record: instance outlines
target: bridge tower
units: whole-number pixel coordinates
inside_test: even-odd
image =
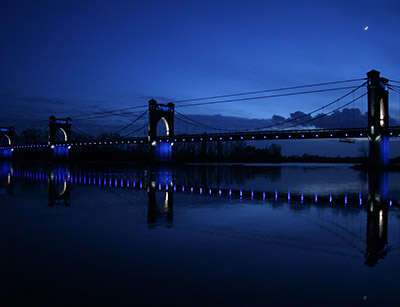
[[[56,141],[56,135],[59,130],[63,133],[64,139],[63,137],[62,145],[66,145],[66,143],[70,140],[71,136],[71,120],[70,116],[64,119],[58,119],[53,116],[50,116],[49,121],[49,145],[51,146],[53,159],[58,160],[64,160],[68,158],[68,150],[69,152],[68,146],[57,146]]]
[[[170,102],[171,103],[165,104],[159,104],[156,100],[152,99],[148,102],[149,104],[149,124],[148,139],[150,143],[151,149],[152,158],[154,162],[168,162],[172,160],[172,142],[157,142],[157,125],[161,119],[165,125],[166,129],[166,136],[173,137],[174,133],[174,104]]]
[[[389,186],[388,173],[379,169],[370,169],[368,173],[368,177],[369,191],[367,207],[367,231],[366,240],[367,246],[365,256],[365,264],[368,266],[373,266],[377,264],[379,259],[383,258],[386,256],[388,249],[388,216],[389,202],[388,198],[389,190]]]
[[[375,167],[381,167],[389,164],[389,120],[388,97],[388,86],[387,88],[388,79],[380,77],[380,71],[372,70],[367,73],[368,81],[368,127],[369,149],[369,164]]]
[[[14,127],[0,127],[0,139],[4,140],[3,139],[3,137],[6,141],[7,145],[12,145],[14,142],[14,135],[15,135],[14,131]],[[10,148],[1,148],[0,151],[0,159],[11,159],[12,157],[12,149]]]

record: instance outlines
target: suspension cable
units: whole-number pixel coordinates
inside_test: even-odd
[[[76,125],[71,124],[72,127],[82,134],[89,137],[92,137],[92,135],[90,135],[84,132],[75,126]]]
[[[146,110],[146,111],[137,117],[137,118],[127,125],[118,130],[113,133],[114,134],[118,133],[126,129],[132,125],[136,122],[146,114],[147,114],[148,110]]]
[[[361,78],[359,79],[355,79],[339,81],[329,82],[316,84],[306,85],[288,87],[282,88],[270,89],[255,91],[238,93],[213,96],[198,98],[188,99],[175,101],[174,103],[179,103],[195,101],[224,98],[237,96],[250,95],[263,93],[281,91],[297,89],[305,88],[322,86],[343,83],[359,81],[367,79],[365,78]]]
[[[234,131],[236,130],[228,129],[218,128],[205,124],[199,122],[175,110],[175,114],[176,113],[185,118],[193,122],[193,123],[188,122],[178,118],[180,120],[187,123],[192,125],[196,125],[198,127],[204,128],[208,128],[216,130],[225,131]]]
[[[319,119],[327,116],[334,113],[334,112],[339,110],[349,105],[363,97],[367,95],[367,93],[365,93],[345,104],[344,105],[334,109],[327,113],[321,114],[304,122],[287,127],[284,128],[286,129],[291,128],[311,122],[317,119]],[[283,127],[282,129],[284,129]]]
[[[393,86],[389,86],[389,90],[390,89],[397,93],[400,93],[400,90],[392,87]]]
[[[335,100],[306,114],[303,114],[303,115],[296,118],[289,119],[279,123],[255,128],[249,128],[242,131],[250,131],[255,130],[268,129],[279,126],[284,125],[288,123],[293,122],[305,117],[310,116],[315,113],[332,105],[336,103],[355,92],[367,84],[367,82],[364,82],[363,84],[357,87],[351,91],[342,96]],[[203,126],[206,127],[218,130],[229,131],[236,131],[238,130],[224,129],[220,129],[203,124],[196,121],[182,114],[175,110],[175,112],[186,118]]]
[[[348,89],[354,89],[354,86],[350,86],[348,87],[342,87],[338,88],[324,89],[308,91],[290,93],[282,94],[278,94],[262,96],[252,97],[243,98],[231,99],[219,101],[214,101],[197,103],[187,104],[179,106],[177,107],[187,107],[203,105],[219,104],[224,103],[234,102],[245,101],[254,100],[265,99],[282,97],[298,95],[302,95],[306,94],[317,93],[333,91]]]
[[[124,138],[133,134],[139,131],[148,126],[148,123],[145,124],[145,125],[139,128],[132,132],[130,132],[130,133],[123,136],[122,137]]]

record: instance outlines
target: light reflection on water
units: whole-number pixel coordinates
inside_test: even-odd
[[[14,298],[16,303],[38,300],[47,303],[108,303],[150,305],[183,304],[208,305],[222,304],[245,305],[320,303],[328,304],[396,303],[397,277],[400,265],[399,206],[396,187],[400,181],[398,174],[368,174],[341,166],[228,167],[200,166],[150,168],[42,165],[29,166],[2,164],[0,175],[0,241],[3,247],[1,255],[1,294]]]

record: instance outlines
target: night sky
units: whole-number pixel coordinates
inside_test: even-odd
[[[383,76],[393,80],[400,80],[400,1],[172,1],[2,1],[0,13],[0,96],[2,108],[0,126],[21,125],[30,121],[47,120],[51,113],[58,117],[75,117],[98,111],[145,105],[151,97],[163,102],[332,81],[361,78],[371,69],[379,70]],[[261,119],[270,118],[275,114],[287,117],[289,113],[299,110],[308,112],[342,95],[345,91],[303,97],[271,99],[193,107],[179,108],[180,113],[236,116]],[[92,125],[103,125],[106,120],[116,125],[129,123],[137,114],[123,117],[100,119]],[[391,111],[398,118],[399,94],[393,93]]]

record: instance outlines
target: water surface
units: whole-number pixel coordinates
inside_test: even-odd
[[[0,276],[2,297],[16,304],[38,302],[48,304],[72,304],[173,305],[297,305],[301,304],[348,305],[398,305],[399,274],[400,270],[399,173],[370,174],[352,169],[349,165],[211,166],[194,165],[155,168],[115,165],[31,165],[2,163],[0,174]]]

